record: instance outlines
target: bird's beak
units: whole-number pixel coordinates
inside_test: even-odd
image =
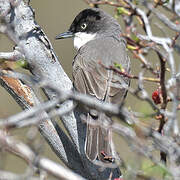
[[[74,35],[71,31],[67,31],[67,32],[62,33],[56,36],[55,39],[61,39],[70,38],[74,37]]]

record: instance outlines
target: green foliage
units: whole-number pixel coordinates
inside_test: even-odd
[[[127,44],[127,48],[130,50],[137,50],[137,48],[138,47],[134,46]]]
[[[24,68],[24,69],[28,69],[28,62],[26,60],[22,59],[20,61],[19,59],[16,63],[17,67]]]
[[[133,33],[131,33],[131,39],[135,41],[136,43],[140,42],[140,39]]]
[[[5,59],[0,59],[0,68],[3,69],[10,69],[14,70],[18,68],[21,68],[28,69],[28,65],[27,61],[23,59],[24,60],[13,61],[9,61]]]
[[[123,14],[126,15],[130,15],[130,12],[126,9],[123,7],[118,7],[117,10],[117,14],[118,16]]]
[[[115,62],[114,65],[114,66],[120,70],[122,72],[124,72],[123,66],[122,65]]]

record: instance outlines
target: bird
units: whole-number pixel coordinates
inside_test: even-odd
[[[109,67],[115,66],[115,64],[119,65],[122,71],[129,73],[130,69],[130,59],[127,52],[125,39],[122,36],[122,32],[121,27],[117,20],[100,8],[88,8],[81,11],[75,18],[70,26],[69,30],[56,36],[57,39],[73,38],[74,46],[77,51],[72,64],[73,70],[72,74],[73,76],[73,85],[76,91],[93,97],[102,102],[113,103],[111,104],[122,105],[127,94],[127,89],[122,84],[129,86],[130,80],[126,77],[122,75],[117,75],[117,72],[112,71]],[[87,125],[85,145],[85,151],[86,155],[90,161],[95,162],[99,161],[105,164],[114,163],[112,134],[112,130],[110,127],[112,120],[111,115],[100,112],[92,108],[87,108],[87,117],[86,121]]]

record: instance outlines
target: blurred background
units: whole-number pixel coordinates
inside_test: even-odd
[[[52,1],[48,0],[38,1],[32,0],[30,4],[35,11],[35,18],[37,22],[42,28],[45,33],[51,42],[54,49],[65,71],[71,79],[72,75],[72,60],[76,53],[73,47],[73,43],[72,39],[61,40],[55,41],[55,36],[62,32],[67,31],[71,23],[76,15],[82,10],[89,7],[83,0],[54,0]],[[11,97],[4,89],[5,88],[0,87],[0,118],[5,118],[16,113],[21,111],[21,109]],[[119,137],[115,135],[114,137],[116,146],[118,151],[120,155],[124,160],[129,162],[134,168],[137,164],[137,161],[142,161],[139,157],[134,155],[130,150],[124,140]],[[23,161],[9,154],[4,153],[4,160],[2,161],[0,163],[0,167],[7,170],[18,173],[23,173],[26,165]],[[146,113],[150,113],[151,109],[147,103],[141,102],[136,99],[132,95],[128,94],[125,105],[134,111],[137,111]],[[12,51],[13,45],[11,41],[5,36],[1,34],[0,39],[0,52]],[[44,146],[43,150],[43,155],[57,162],[61,162],[60,161],[51,150],[49,146],[44,141]],[[132,63],[131,68],[132,74],[137,75],[141,68],[139,61],[133,58],[130,52],[131,62]],[[26,128],[24,129],[11,131],[13,135],[23,140],[26,138],[21,135],[26,134],[27,130]],[[151,83],[145,83],[145,88],[148,92],[151,97],[152,92],[157,89],[158,85]],[[114,17],[115,14],[114,7],[106,6],[99,6]],[[152,53],[149,59],[153,66],[159,64],[155,54]],[[142,121],[155,127],[155,120],[146,119]],[[119,16],[118,20],[123,28],[124,28],[123,20]],[[132,79],[131,86],[134,87],[138,84],[136,81]],[[157,35],[161,32],[155,27],[153,31]],[[38,136],[37,138],[37,142],[42,141]],[[170,35],[175,35],[168,30]],[[150,75],[147,72],[146,76]],[[0,159],[2,160],[2,156]]]

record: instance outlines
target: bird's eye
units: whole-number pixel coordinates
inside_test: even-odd
[[[82,23],[81,25],[81,29],[85,30],[87,26],[87,24],[86,23]]]

